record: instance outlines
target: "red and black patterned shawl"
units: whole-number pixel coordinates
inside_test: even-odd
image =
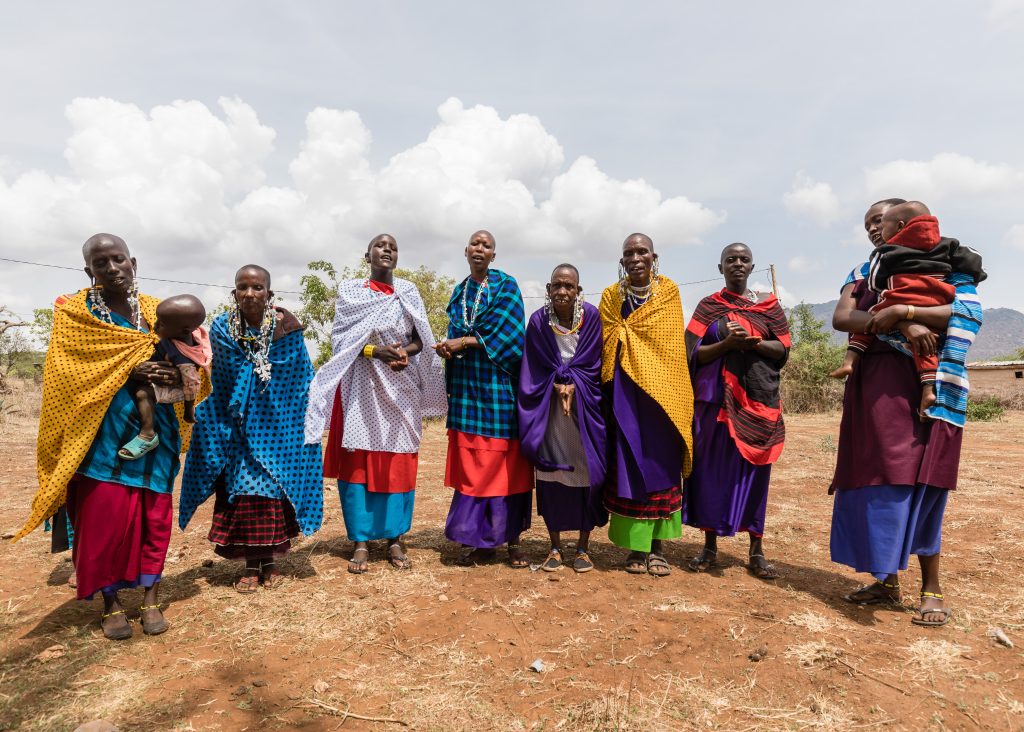
[[[779,391],[780,370],[787,358],[791,342],[787,319],[776,297],[772,295],[756,303],[724,289],[703,299],[698,305],[687,327],[687,334],[699,339],[703,338],[709,326],[717,320],[724,319],[738,323],[749,333],[767,340],[778,340],[786,349],[786,355],[780,359],[765,358],[754,351],[731,351],[722,358],[722,375],[724,386],[724,397],[718,421],[726,423],[740,453],[749,462],[756,465],[770,464],[777,460],[783,449],[785,434]]]

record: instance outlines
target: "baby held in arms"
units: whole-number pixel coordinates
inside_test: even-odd
[[[888,208],[883,215],[881,225],[882,244],[875,249],[869,260],[868,287],[879,294],[878,302],[870,310],[873,315],[893,306],[902,307],[901,325],[914,320],[916,308],[949,305],[955,300],[955,288],[945,280],[952,271],[972,276],[976,284],[985,279],[981,257],[976,251],[952,239],[940,236],[938,221],[922,202],[912,201]],[[936,402],[935,384],[939,361],[938,354],[924,355],[915,351],[913,357],[922,388],[919,416],[925,420],[925,411]],[[855,364],[874,339],[872,334],[850,334],[844,365],[830,373],[832,377],[843,378],[852,374]],[[944,334],[933,330],[934,335],[940,339]]]
[[[152,330],[161,338],[150,361],[165,361],[177,367],[181,374],[181,385],[172,387],[136,381],[130,383],[140,422],[140,433],[118,450],[118,456],[125,460],[135,460],[144,456],[160,444],[155,428],[155,405],[183,402],[185,422],[195,422],[194,405],[201,384],[200,367],[209,373],[212,353],[208,335],[202,325],[206,316],[205,308],[199,299],[191,295],[176,295],[161,301],[156,310],[157,320]]]

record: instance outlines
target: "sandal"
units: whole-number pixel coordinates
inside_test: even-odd
[[[160,444],[159,436],[154,434],[153,438],[148,440],[138,435],[123,446],[118,451],[118,457],[124,460],[133,461],[141,458],[156,448]]]
[[[687,565],[687,569],[692,572],[701,573],[717,566],[717,550],[704,548],[697,556],[693,557]]]
[[[765,556],[759,553],[749,554],[749,560],[747,566],[748,571],[757,578],[766,581],[772,581],[777,579],[781,576],[774,566],[768,562]],[[760,558],[762,562],[754,562],[755,558]]]
[[[514,569],[523,569],[529,567],[529,562],[525,554],[523,553],[519,544],[508,544],[508,565]]]
[[[410,570],[412,567],[412,562],[402,548],[401,544],[397,541],[389,545],[388,550],[388,561],[391,566],[399,570]],[[391,551],[397,546],[399,553],[397,556]]]
[[[647,555],[646,568],[647,573],[656,577],[664,577],[671,574],[671,567],[663,555],[652,553]]]
[[[131,638],[133,634],[132,627],[125,614],[125,610],[119,610],[101,615],[101,627],[104,637],[110,640],[125,640]],[[113,629],[109,629],[103,625],[103,620],[118,615],[124,616],[125,626],[119,626]]]
[[[474,567],[489,562],[494,559],[496,553],[494,549],[479,548],[467,547],[467,551],[460,555],[456,561],[459,566],[468,567]]]
[[[578,573],[583,573],[588,572],[594,569],[594,565],[589,556],[588,552],[585,550],[577,549],[575,558],[572,565],[573,570]]]
[[[153,636],[161,634],[167,631],[169,624],[164,617],[159,603],[152,605],[144,605],[139,607],[140,615],[144,634]],[[159,620],[146,622],[146,611],[154,610],[159,613]]]
[[[898,604],[900,600],[900,589],[899,585],[876,580],[873,584],[863,586],[851,593],[844,595],[843,599],[852,603],[864,606],[878,604]]]
[[[562,553],[559,547],[552,547],[545,561],[541,566],[541,569],[546,572],[554,572],[558,570],[562,567]]]
[[[252,594],[258,591],[260,578],[258,569],[246,568],[238,581],[233,584],[234,589],[241,594]]]
[[[941,627],[946,625],[950,621],[952,614],[952,610],[944,607],[936,608],[925,610],[919,606],[917,612],[917,616],[910,620],[913,624],[925,627]],[[921,591],[920,595],[922,604],[926,599],[932,599],[942,601],[944,596],[940,593],[934,593]],[[924,616],[931,614],[942,614],[943,618],[938,621],[928,621],[924,620]]]
[[[643,553],[634,551],[629,554],[625,561],[624,568],[627,573],[637,575],[642,574],[646,574],[647,570],[646,563],[648,558]]]
[[[368,548],[359,548],[354,550],[352,557],[349,561],[347,572],[354,574],[365,574],[368,570],[368,565],[369,553]],[[361,552],[363,559],[358,558]]]
[[[260,574],[260,584],[267,590],[273,590],[279,588],[285,581],[284,576],[274,568],[275,562],[261,563]]]

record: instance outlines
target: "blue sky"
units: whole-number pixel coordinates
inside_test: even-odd
[[[580,265],[588,292],[612,282],[621,239],[636,229],[653,233],[664,273],[681,282],[714,278],[720,247],[737,239],[751,244],[759,265],[776,264],[787,304],[832,299],[846,272],[869,251],[860,223],[865,206],[879,197],[922,198],[939,217],[944,232],[982,250],[990,277],[981,290],[987,306],[1023,307],[1014,285],[1024,272],[1024,149],[1019,140],[1024,101],[1024,1],[986,2],[720,3],[311,3],[21,4],[8,7],[0,34],[4,112],[0,123],[0,256],[77,266],[80,242],[98,230],[123,234],[139,258],[141,275],[228,284],[236,266],[253,259],[270,267],[278,289],[293,289],[311,258],[354,264],[371,235],[386,230],[398,236],[402,266],[424,264],[463,277],[462,247],[474,229],[489,228],[498,236],[498,265],[517,276],[534,296],[555,263],[567,259]],[[0,269],[0,302],[24,313],[84,284],[84,275],[4,264]],[[223,290],[151,283],[146,289],[160,296],[192,288],[212,306],[223,299]],[[714,283],[683,288],[689,309]]]

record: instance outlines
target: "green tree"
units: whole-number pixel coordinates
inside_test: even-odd
[[[42,346],[44,352],[48,349],[49,341],[53,326],[53,307],[47,308],[35,309],[33,312],[33,320],[30,329],[31,333]]]
[[[354,268],[345,267],[339,271],[330,261],[318,260],[308,263],[309,273],[300,278],[302,308],[296,313],[306,326],[305,336],[316,345],[314,363],[319,367],[332,356],[331,332],[339,283],[347,279],[365,279],[369,273],[369,265],[364,261]],[[395,276],[409,281],[416,285],[424,302],[428,320],[435,339],[444,334],[447,329],[446,307],[455,282],[452,278],[441,275],[423,266],[412,270],[396,268]]]
[[[830,333],[825,329],[823,321],[815,317],[809,304],[801,303],[790,310],[788,316],[793,343],[788,361],[782,373],[782,396],[785,410],[793,412],[820,412],[838,408],[842,404],[843,383],[831,378],[827,375],[841,364],[845,350],[844,346],[832,344]]]

